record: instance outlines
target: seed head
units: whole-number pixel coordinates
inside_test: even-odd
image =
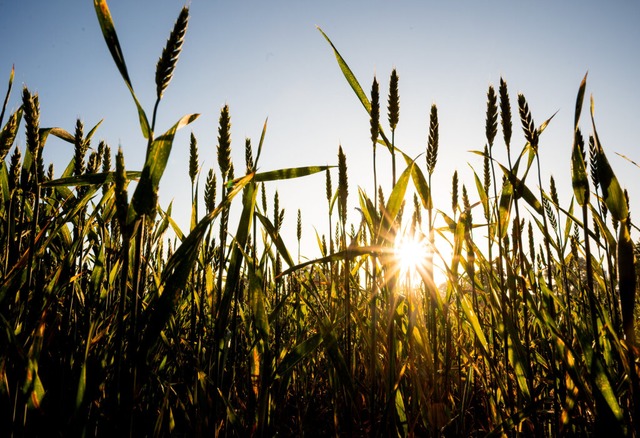
[[[343,225],[346,223],[347,211],[348,183],[346,157],[343,151],[341,146],[339,146],[338,158],[339,178],[339,212],[341,221]]]
[[[420,226],[422,222],[421,207],[417,194],[414,193],[413,202],[414,200],[414,211],[413,220],[416,226]]]
[[[589,155],[590,175],[594,186],[596,191],[597,191],[599,187],[598,164],[598,158],[599,156],[595,141],[593,136],[589,136]],[[576,137],[579,133],[579,128],[576,133]]]
[[[397,124],[399,120],[399,105],[398,82],[398,76],[396,70],[397,69],[393,69],[390,79],[389,93],[388,102],[388,118],[390,127],[393,132],[396,128]]]
[[[23,88],[22,99],[26,131],[26,137],[27,147],[34,158],[37,157],[40,148],[39,125],[39,102],[37,94],[33,95],[30,93],[26,86]]]
[[[555,181],[555,180],[552,175],[550,178],[550,193],[552,201],[557,205],[559,205],[559,200],[556,186]]]
[[[454,213],[457,211],[458,207],[458,176],[457,171],[454,171],[453,177],[452,180],[452,209]]]
[[[497,97],[493,86],[489,86],[489,89],[487,95],[487,105],[486,118],[485,129],[487,141],[490,149],[492,147],[495,137],[497,133],[497,120],[498,114],[497,101]]]
[[[254,164],[253,157],[252,146],[250,138],[246,138],[245,141],[245,156],[246,170],[246,174],[251,174],[254,170]]]
[[[490,162],[489,157],[488,148],[485,144],[484,151],[483,169],[484,185],[483,189],[487,195],[488,195],[491,184]]]
[[[528,106],[526,99],[523,94],[518,94],[518,102],[519,112],[523,130],[525,135],[526,139],[533,148],[537,150],[539,134],[537,130]]]
[[[77,118],[76,124],[74,140],[74,175],[78,176],[83,174],[85,169],[84,162],[84,157],[86,153],[88,145],[84,139],[83,130],[83,124],[81,120]]]
[[[508,91],[506,82],[501,78],[500,81],[499,91],[500,101],[500,108],[501,124],[503,132],[503,136],[507,150],[509,152],[512,133],[511,107],[510,107]]]
[[[110,171],[111,167],[111,152],[110,147],[108,144],[104,143],[104,150],[102,164],[102,171],[106,173]]]
[[[183,45],[188,23],[189,15],[189,8],[183,7],[174,26],[156,66],[156,78],[157,98],[159,101],[172,78],[175,67]]]
[[[435,104],[432,104],[430,114],[430,122],[428,143],[427,150],[426,160],[427,164],[427,170],[429,175],[433,174],[434,169],[437,161],[438,148],[439,142],[439,128],[437,108]]]
[[[20,150],[18,146],[16,146],[10,160],[9,175],[9,182],[11,189],[16,188],[19,184],[20,180],[21,160],[21,154]]]
[[[222,176],[223,180],[226,180],[227,174],[231,165],[230,149],[231,145],[230,130],[230,124],[229,108],[227,104],[222,108],[219,120],[218,136],[217,157],[218,163]]]
[[[333,195],[332,186],[331,175],[329,169],[326,169],[325,174],[326,177],[325,180],[326,197],[328,202],[331,203],[332,195]]]
[[[205,204],[207,211],[207,213],[211,213],[215,208],[216,199],[216,195],[217,179],[213,169],[209,169],[205,185],[205,191],[204,196],[205,200]]]
[[[4,128],[0,133],[0,162],[4,161],[9,151],[15,140],[17,134],[18,128],[18,112],[16,111],[10,116],[8,121]]]
[[[192,185],[195,183],[195,180],[198,173],[198,153],[197,142],[196,138],[191,131],[190,138],[190,145],[189,168],[189,175]]]
[[[127,179],[124,160],[124,156],[121,148],[119,148],[116,157],[115,189],[116,201],[116,209],[121,230],[125,229],[128,210],[128,200],[126,187],[127,183]]]
[[[371,139],[374,147],[376,145],[379,133],[379,120],[380,116],[379,97],[379,86],[376,78],[374,76],[371,92],[371,102],[370,125]]]

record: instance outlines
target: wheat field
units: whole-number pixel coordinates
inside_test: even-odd
[[[200,117],[189,113],[169,127],[155,126],[162,98],[174,74],[188,28],[189,7],[182,8],[155,68],[156,103],[148,113],[137,100],[106,0],[93,0],[107,47],[137,108],[140,129],[148,143],[142,170],[128,169],[124,151],[94,140],[101,124],[88,128],[78,119],[74,131],[41,127],[38,95],[23,87],[21,108],[5,115],[14,75],[12,71],[0,120],[0,373],[0,421],[8,436],[598,436],[635,436],[640,424],[640,391],[636,318],[640,243],[634,243],[628,193],[615,176],[596,128],[593,98],[584,113],[587,76],[578,84],[574,119],[572,155],[565,159],[574,194],[569,203],[560,203],[554,178],[542,182],[538,148],[553,117],[538,124],[524,94],[511,95],[505,78],[487,89],[484,149],[471,152],[482,159],[482,169],[470,169],[474,186],[462,185],[457,171],[451,177],[451,205],[434,205],[432,191],[439,150],[438,106],[430,106],[427,149],[414,159],[395,145],[395,132],[401,121],[400,75],[394,69],[387,84],[374,79],[366,92],[330,38],[319,28],[345,78],[370,118],[372,193],[349,184],[349,148],[336,144],[336,164],[257,171],[268,124],[257,141],[231,142],[231,109],[221,108],[217,134],[217,169],[199,169],[198,139],[191,133],[189,162],[192,208],[188,229],[182,229],[159,203],[159,188],[177,132]],[[317,242],[320,258],[306,259],[300,256],[305,211],[287,212],[288,224],[296,224],[297,248],[286,245],[281,235],[285,214],[277,194],[267,195],[266,182],[305,178],[313,174],[325,174],[327,231],[309,237]],[[50,135],[74,145],[74,157],[61,172],[45,166],[42,152]],[[232,163],[231,148],[244,148],[245,163]],[[378,169],[377,156],[390,153],[391,169]],[[506,162],[494,158],[495,148],[507,148]],[[357,222],[347,222],[347,210],[358,210]],[[381,174],[392,176],[389,187],[378,183]],[[16,141],[22,128],[25,144]]]

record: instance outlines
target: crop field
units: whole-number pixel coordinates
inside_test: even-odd
[[[0,121],[0,423],[7,436],[586,436],[634,436],[640,425],[637,307],[640,244],[631,239],[638,230],[630,218],[628,194],[616,177],[597,132],[593,99],[586,98],[587,76],[576,87],[572,149],[563,178],[574,187],[571,201],[561,205],[554,180],[542,181],[538,148],[550,120],[536,120],[524,94],[511,95],[505,78],[487,89],[484,149],[470,152],[483,160],[482,168],[469,169],[474,185],[461,184],[457,172],[450,176],[451,204],[434,206],[431,181],[438,164],[439,135],[438,106],[431,105],[426,151],[415,159],[394,145],[401,100],[398,73],[364,88],[327,34],[318,29],[370,120],[372,194],[350,184],[348,150],[337,145],[334,165],[258,170],[267,123],[259,139],[231,144],[231,111],[224,105],[218,117],[217,169],[199,169],[198,140],[191,134],[189,167],[192,207],[188,229],[183,229],[159,203],[159,188],[177,132],[200,116],[187,114],[170,126],[155,126],[164,92],[170,84],[187,34],[189,8],[181,10],[155,69],[156,104],[149,112],[137,100],[106,0],[93,1],[107,47],[137,109],[140,128],[148,142],[143,169],[128,169],[125,151],[94,140],[101,126],[85,127],[79,119],[74,132],[40,126],[39,96],[23,86],[21,107],[11,114],[5,112],[14,83],[12,71]],[[319,258],[307,259],[299,255],[305,211],[287,212],[287,224],[296,226],[297,246],[287,246],[281,236],[285,213],[276,194],[268,197],[264,183],[301,184],[311,174],[325,176],[328,231],[305,237],[317,243]],[[61,172],[45,165],[42,152],[52,135],[73,145],[74,157]],[[231,162],[231,148],[244,148],[245,163]],[[504,163],[493,157],[497,148],[507,151]],[[359,211],[356,222],[347,222],[347,211]],[[18,130],[24,130],[25,145],[18,144]],[[381,154],[391,169],[377,166]]]

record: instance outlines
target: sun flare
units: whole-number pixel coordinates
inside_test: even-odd
[[[399,269],[399,275],[403,278],[410,278],[412,283],[415,284],[419,277],[419,270],[426,268],[428,261],[428,244],[427,240],[417,235],[413,236],[406,234],[396,241],[395,253]]]

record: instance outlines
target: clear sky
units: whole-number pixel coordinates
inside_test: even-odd
[[[636,1],[482,1],[321,1],[233,1],[192,0],[189,28],[177,70],[161,104],[156,132],[165,130],[186,113],[199,112],[202,117],[178,134],[160,192],[160,204],[165,208],[174,199],[174,215],[186,230],[189,216],[188,137],[192,130],[198,140],[202,168],[201,193],[208,168],[217,168],[215,154],[219,110],[226,102],[230,106],[232,125],[232,153],[237,175],[244,166],[244,138],[251,137],[256,146],[266,117],[270,118],[260,170],[313,165],[337,164],[338,144],[343,144],[349,169],[350,206],[356,208],[358,185],[373,195],[368,117],[341,74],[328,44],[315,27],[320,25],[341,52],[368,93],[374,73],[381,83],[382,115],[386,127],[386,100],[390,70],[397,68],[400,79],[400,119],[396,136],[398,146],[413,157],[425,151],[430,105],[437,103],[440,119],[440,147],[434,185],[436,206],[450,213],[451,176],[456,168],[474,200],[478,200],[468,163],[481,172],[481,160],[466,151],[483,149],[487,87],[505,77],[512,97],[512,111],[517,115],[516,96],[519,91],[527,97],[536,125],[560,110],[541,138],[541,161],[547,190],[550,173],[556,178],[564,206],[571,199],[570,164],[573,112],[578,85],[589,70],[587,93],[595,96],[598,133],[621,184],[630,191],[633,217],[640,215],[640,169],[614,154],[621,153],[640,163],[640,138],[636,132],[640,117],[640,3]],[[90,0],[0,0],[0,85],[7,82],[12,64],[16,68],[15,87],[8,109],[14,110],[20,105],[20,89],[23,84],[40,96],[42,126],[58,126],[72,132],[78,116],[84,121],[87,130],[101,119],[105,119],[94,140],[106,140],[114,151],[121,144],[129,170],[141,169],[146,145],[139,129],[134,105],[104,43],[92,4]],[[137,96],[150,116],[155,98],[155,65],[184,1],[180,0],[110,0],[109,4]],[[324,174],[299,180],[271,183],[267,192],[271,198],[277,188],[287,213],[283,227],[289,248],[295,256],[295,225],[297,208],[302,209],[306,255],[316,255],[313,227],[326,234]],[[73,156],[72,146],[52,138],[45,148],[45,162],[54,161],[58,175]],[[390,193],[389,162],[383,149],[379,150],[379,182]],[[514,150],[524,142],[518,120],[514,119]],[[586,134],[591,132],[586,105],[581,126]],[[495,155],[505,158],[501,139],[495,145]],[[359,220],[354,208],[349,214],[352,221]],[[17,142],[24,147],[22,131]]]

